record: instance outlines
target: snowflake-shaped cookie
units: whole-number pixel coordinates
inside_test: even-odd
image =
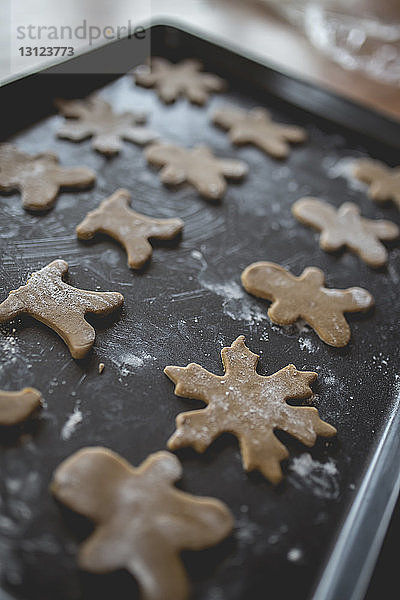
[[[286,402],[290,399],[307,399],[313,394],[310,385],[318,375],[314,372],[298,371],[292,363],[270,376],[262,376],[255,372],[259,357],[246,347],[244,336],[239,336],[230,347],[223,348],[221,354],[225,372],[223,376],[213,374],[197,364],[191,363],[187,367],[167,366],[163,372],[176,384],[175,393],[179,396],[201,400],[207,404],[207,408],[179,414],[176,420],[177,429],[168,442],[168,447],[172,450],[191,445],[197,452],[202,452],[224,431],[238,436],[244,467],[247,471],[257,469],[273,483],[278,483],[282,478],[280,462],[288,457],[288,451],[273,432],[278,429],[287,432],[308,446],[314,445],[317,435],[328,437],[335,435],[337,429],[320,419],[318,412],[314,407],[292,406]]]
[[[153,131],[142,125],[146,120],[144,113],[125,112],[118,114],[114,113],[110,104],[97,96],[91,96],[84,100],[57,100],[56,104],[62,115],[68,118],[58,132],[58,137],[79,141],[92,137],[92,147],[104,155],[112,155],[118,153],[122,147],[122,139],[142,145],[154,140],[157,136]]]
[[[306,137],[306,131],[300,127],[273,122],[269,112],[263,108],[257,107],[248,111],[232,106],[223,106],[214,113],[213,118],[213,122],[217,125],[229,131],[229,138],[233,144],[241,145],[244,144],[253,144],[268,154],[276,158],[284,158],[289,154],[290,148],[288,142],[295,143],[299,143],[305,141]]]
[[[202,106],[208,100],[210,92],[218,92],[224,89],[225,83],[221,78],[213,74],[201,72],[203,67],[201,62],[197,60],[191,59],[184,60],[178,63],[174,64],[163,58],[153,57],[150,62],[150,66],[142,66],[135,70],[135,79],[137,84],[146,87],[155,87],[161,100],[165,103],[172,103],[181,95],[186,96],[191,102]]]

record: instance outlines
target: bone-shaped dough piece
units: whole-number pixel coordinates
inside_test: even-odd
[[[223,376],[213,374],[194,362],[185,367],[167,366],[163,372],[176,384],[175,395],[204,401],[208,407],[179,414],[176,419],[177,430],[168,441],[168,448],[173,450],[191,445],[197,452],[203,452],[223,432],[233,433],[239,440],[244,468],[248,471],[257,469],[272,483],[278,483],[282,478],[280,462],[288,457],[288,451],[273,433],[277,429],[284,430],[308,446],[313,446],[318,435],[328,437],[335,435],[337,429],[320,419],[317,409],[309,406],[290,406],[286,400],[308,398],[313,394],[310,385],[318,376],[315,372],[298,371],[292,363],[270,376],[261,376],[256,371],[259,356],[250,351],[245,345],[244,336],[239,336],[230,347],[223,348],[221,354],[225,372]]]
[[[154,140],[158,135],[143,125],[146,119],[144,113],[125,112],[118,114],[114,113],[110,104],[97,96],[90,96],[84,100],[57,100],[56,104],[60,111],[67,119],[58,132],[58,137],[79,141],[92,137],[92,147],[99,152],[109,156],[118,153],[122,147],[122,139],[142,145]]]
[[[190,150],[176,145],[156,142],[145,149],[145,157],[149,163],[162,168],[160,174],[161,181],[167,185],[177,185],[186,181],[197,189],[200,194],[206,198],[214,200],[221,199],[227,188],[225,178],[242,179],[247,173],[248,169],[247,164],[239,160],[216,158],[212,152],[207,146],[199,145]]]
[[[268,315],[272,322],[282,325],[289,325],[301,318],[313,328],[321,339],[327,344],[338,347],[344,346],[349,342],[351,334],[350,328],[344,316],[344,312],[354,312],[365,311],[374,305],[374,300],[371,294],[363,288],[355,287],[342,290],[326,288],[324,274],[318,267],[307,267],[299,277],[292,275],[288,270],[272,262],[258,262],[250,265],[244,270],[241,277],[243,285],[246,291],[256,296],[273,302],[268,311]]]
[[[81,547],[78,556],[79,567],[88,571],[102,573],[125,568],[137,579],[143,600],[185,600],[190,592],[186,574],[179,556],[181,550],[200,550],[216,544],[229,534],[233,525],[233,518],[227,507],[218,499],[193,496],[174,487],[173,483],[181,477],[182,469],[180,462],[173,454],[163,451],[149,455],[139,467],[135,468],[115,453],[105,448],[92,447],[80,450],[63,462],[54,473],[51,489],[56,498],[68,507],[91,520],[95,527],[94,531]]]
[[[276,158],[285,158],[289,154],[290,148],[289,143],[296,143],[305,142],[307,135],[304,129],[296,126],[286,125],[272,121],[270,114],[267,110],[259,107],[246,111],[238,107],[227,105],[229,106],[223,106],[216,111],[212,117],[213,123],[229,131],[229,138],[233,144],[239,145],[246,144],[252,144],[256,146],[266,153]]]
[[[137,269],[150,259],[152,252],[152,247],[149,242],[149,238],[153,238],[165,240],[174,238],[180,233],[183,227],[183,221],[177,218],[171,219],[154,219],[133,211],[129,206],[131,195],[128,190],[120,189],[103,201],[98,208],[88,213],[84,220],[77,226],[76,230],[78,238],[83,240],[92,239],[96,232],[105,233],[118,241],[125,247],[128,257],[128,265],[132,268]]]
[[[370,159],[360,159],[354,162],[353,173],[358,179],[366,183],[370,184],[368,192],[370,197],[377,202],[384,202],[388,200],[393,200],[398,209],[400,209],[400,166],[391,168],[379,161]]]
[[[350,250],[360,256],[361,259],[371,267],[378,268],[386,264],[388,257],[387,250],[379,240],[393,240],[399,236],[399,228],[393,222],[385,220],[374,220],[361,217],[360,210],[354,203],[346,202],[337,209],[328,203],[316,198],[308,197],[299,200],[291,207],[294,215],[300,222],[313,227],[321,232],[320,241],[320,247],[327,252],[335,251],[345,246]]]
[[[96,176],[93,170],[85,167],[67,168],[60,166],[58,158],[54,154],[46,153],[31,156],[21,151],[11,144],[0,144],[0,190],[6,192],[17,190],[21,192],[23,205],[25,209],[36,211],[48,210],[52,207],[61,188],[83,188],[92,184]]]
[[[41,406],[42,396],[40,392],[33,388],[25,388],[20,391],[14,392],[4,391],[0,390],[0,426],[14,426],[26,420]]]
[[[172,103],[181,95],[186,96],[192,103],[200,105],[205,104],[209,97],[210,92],[218,92],[223,90],[225,86],[224,80],[213,74],[202,72],[203,65],[200,61],[192,59],[187,59],[174,64],[163,58],[152,57],[147,67],[143,66],[135,70],[135,78],[136,84],[146,87],[155,87],[160,98],[165,103]]]
[[[0,305],[0,323],[11,320],[22,314],[27,314],[42,322],[58,333],[67,345],[73,358],[79,359],[84,357],[94,344],[95,336],[95,330],[84,318],[87,313],[107,315],[122,305],[124,298],[119,292],[100,292],[81,290],[73,287],[64,282],[62,278],[68,271],[68,262],[59,259],[52,262],[29,277],[27,284],[11,291],[8,297]]]

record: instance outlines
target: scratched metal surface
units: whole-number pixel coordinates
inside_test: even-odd
[[[336,205],[347,199],[360,205],[365,216],[400,220],[394,208],[376,206],[367,198],[364,188],[346,177],[349,159],[375,151],[354,141],[351,136],[267,96],[263,99],[276,118],[305,126],[310,136],[307,144],[294,148],[286,161],[279,163],[253,148],[232,149],[225,134],[209,123],[214,109],[229,100],[245,108],[261,103],[250,90],[233,82],[226,93],[214,97],[205,108],[192,107],[185,100],[165,108],[152,91],[136,88],[128,75],[105,87],[102,93],[117,109],[142,108],[149,112],[149,123],[164,139],[187,145],[202,142],[210,145],[218,156],[242,158],[249,164],[249,178],[241,184],[230,184],[224,200],[219,205],[204,201],[187,185],[171,191],[161,185],[156,171],[146,165],[141,148],[126,142],[120,155],[110,160],[91,151],[89,141],[77,144],[55,138],[61,119],[52,115],[11,139],[26,152],[56,151],[64,165],[87,165],[99,175],[93,190],[61,194],[54,209],[41,216],[23,211],[18,193],[0,197],[0,298],[25,281],[29,273],[60,257],[70,264],[69,283],[83,288],[121,291],[126,303],[117,321],[96,320],[97,336],[93,350],[85,361],[73,361],[58,335],[28,318],[0,327],[0,388],[16,389],[26,385],[40,388],[46,401],[43,411],[22,432],[0,433],[0,581],[4,589],[18,600],[100,600],[115,596],[120,600],[137,597],[136,583],[124,572],[97,577],[77,571],[75,560],[78,544],[90,530],[86,522],[61,509],[47,491],[52,472],[61,461],[82,446],[105,445],[135,464],[164,447],[174,428],[175,415],[201,404],[174,397],[172,384],[162,372],[166,364],[184,365],[194,360],[215,373],[221,373],[220,350],[243,333],[251,350],[260,354],[259,374],[269,374],[292,362],[299,368],[318,371],[314,401],[324,419],[338,427],[338,437],[309,449],[279,433],[292,453],[284,465],[284,482],[275,489],[256,473],[248,475],[242,470],[237,441],[229,434],[217,440],[203,456],[189,449],[178,453],[185,471],[179,486],[188,492],[218,497],[228,504],[237,519],[234,534],[217,548],[183,555],[197,600],[263,598],[279,591],[281,599],[309,597],[371,458],[391,409],[400,398],[396,373],[398,320],[399,248],[393,243],[387,270],[372,271],[351,253],[325,254],[318,248],[317,235],[293,220],[290,210],[292,203],[305,194],[320,195]],[[349,317],[353,339],[345,350],[325,346],[310,329],[273,327],[266,317],[267,303],[248,296],[240,286],[240,271],[255,260],[271,260],[287,266],[296,274],[310,264],[326,271],[328,285],[341,288],[361,284],[376,296],[376,308],[367,315]],[[181,242],[155,245],[152,261],[141,273],[128,270],[124,250],[105,236],[92,243],[78,242],[73,229],[88,212],[120,186],[132,191],[134,209],[152,216],[180,217],[186,222]],[[105,363],[103,375],[98,374],[98,363]]]

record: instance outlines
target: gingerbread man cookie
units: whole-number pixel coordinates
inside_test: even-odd
[[[233,525],[233,519],[227,507],[217,499],[193,496],[174,487],[173,483],[182,476],[182,468],[177,458],[168,452],[162,451],[151,455],[136,469],[115,453],[105,448],[83,448],[63,462],[54,473],[51,489],[56,498],[68,507],[94,522],[94,531],[81,547],[77,558],[80,568],[96,573],[104,573],[123,568],[129,571],[137,580],[143,600],[185,600],[189,593],[189,583],[179,555],[180,550],[199,550],[215,545],[229,534]]]
[[[123,296],[117,292],[100,292],[81,290],[73,287],[65,283],[61,278],[68,272],[68,263],[63,260],[55,260],[29,277],[27,284],[11,291],[7,299],[0,303],[0,323],[12,320],[22,314],[27,314],[48,326],[60,335],[67,345],[73,358],[79,359],[84,357],[94,344],[95,336],[95,330],[84,318],[87,313],[102,315],[107,315],[121,306],[124,300]]]
[[[212,119],[213,123],[229,131],[229,138],[233,144],[241,145],[244,144],[253,144],[268,154],[276,158],[284,158],[289,154],[290,148],[288,142],[295,143],[305,142],[307,136],[305,130],[299,127],[277,123],[273,122],[268,111],[259,107],[246,111],[237,107],[231,106],[223,106],[215,112]]]
[[[98,208],[90,212],[76,228],[78,238],[83,240],[92,239],[96,232],[104,233],[114,238],[124,246],[128,255],[128,265],[132,268],[137,269],[150,259],[153,250],[148,240],[152,238],[165,240],[175,238],[182,230],[184,222],[180,219],[154,219],[136,212],[129,208],[129,203],[131,196],[128,190],[119,189],[111,196],[103,201]]]
[[[328,203],[316,198],[307,197],[297,201],[292,208],[293,215],[301,222],[321,231],[320,242],[320,247],[327,252],[335,251],[345,246],[353,252],[359,255],[361,259],[371,267],[378,268],[385,265],[389,255],[380,240],[395,240],[399,235],[399,228],[393,222],[385,220],[373,220],[361,217],[360,210],[355,204],[348,202],[342,204],[338,210]]]
[[[58,158],[54,154],[46,153],[31,156],[19,150],[10,144],[0,144],[0,190],[6,192],[17,190],[21,192],[23,205],[25,209],[36,211],[48,210],[52,207],[59,192],[60,188],[82,188],[87,187],[95,181],[96,176],[93,170],[85,167],[67,168],[60,166]]]
[[[135,70],[135,78],[136,84],[145,87],[155,87],[161,100],[165,103],[172,103],[181,95],[186,96],[192,103],[200,105],[205,104],[209,97],[210,92],[218,92],[223,90],[226,82],[216,75],[202,72],[203,67],[201,61],[190,59],[184,60],[178,63],[174,64],[163,58],[153,57],[149,62],[150,66],[142,66]]]
[[[42,400],[42,395],[38,390],[31,388],[25,388],[17,392],[0,391],[0,426],[13,426],[19,424],[27,419],[41,406]]]
[[[293,276],[288,270],[272,262],[257,262],[248,266],[242,273],[242,282],[245,290],[256,296],[273,302],[268,311],[268,315],[272,322],[281,325],[289,325],[301,318],[315,330],[317,334],[325,343],[337,347],[345,346],[349,342],[351,333],[350,328],[344,316],[344,312],[354,312],[365,311],[373,306],[374,300],[371,294],[363,288],[355,287],[343,290],[329,289],[324,286],[325,279],[322,271],[315,267],[307,267],[299,277]]]
[[[159,142],[152,144],[145,149],[145,157],[149,163],[162,168],[160,175],[161,181],[167,185],[177,185],[186,181],[195,187],[202,196],[208,199],[216,200],[222,198],[227,186],[224,178],[241,179],[247,174],[248,168],[246,164],[240,160],[216,158],[212,152],[207,146],[199,145],[190,150],[174,145]]]
[[[118,114],[114,113],[110,104],[97,96],[91,96],[84,100],[57,100],[56,104],[63,116],[67,117],[67,120],[58,132],[58,137],[69,139],[73,141],[80,141],[92,137],[92,147],[99,152],[109,156],[118,153],[122,147],[122,140],[126,140],[143,145],[153,140],[158,136],[152,131],[143,125],[147,117],[142,113],[126,112]]]
[[[379,161],[370,159],[361,159],[355,161],[353,173],[360,180],[370,185],[368,192],[370,197],[377,202],[384,202],[392,199],[394,203],[400,210],[400,166],[391,168]]]
[[[308,446],[313,446],[318,435],[328,437],[336,435],[336,429],[319,418],[318,412],[314,407],[294,406],[288,404],[286,400],[308,398],[313,395],[310,385],[318,376],[315,372],[298,371],[292,363],[270,376],[261,376],[256,371],[259,356],[251,352],[245,345],[244,336],[239,336],[230,347],[223,348],[221,354],[225,372],[223,376],[212,374],[196,363],[191,363],[187,367],[167,366],[163,371],[176,384],[175,395],[200,400],[207,404],[207,408],[181,413],[176,420],[177,429],[168,442],[168,447],[173,450],[191,445],[197,452],[202,452],[224,431],[238,436],[244,468],[248,471],[257,469],[272,483],[278,483],[282,478],[280,462],[288,457],[288,451],[275,435],[274,430],[279,429],[287,432]]]

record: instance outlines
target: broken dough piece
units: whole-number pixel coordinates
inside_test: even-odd
[[[84,220],[76,227],[77,237],[82,240],[92,239],[96,232],[105,233],[118,241],[125,247],[128,257],[128,264],[131,268],[138,269],[151,258],[152,248],[149,242],[149,238],[153,238],[165,240],[175,238],[182,230],[184,222],[180,219],[154,219],[136,212],[129,208],[129,203],[131,196],[128,190],[120,189],[104,200],[98,208],[88,213]]]
[[[58,137],[69,139],[73,141],[80,141],[92,137],[92,147],[99,152],[109,156],[118,153],[122,147],[122,139],[142,145],[154,140],[158,135],[142,124],[147,120],[143,113],[125,112],[118,114],[114,113],[110,104],[97,96],[93,95],[84,100],[56,100],[56,104],[63,116],[68,118],[58,133]]]
[[[33,388],[25,388],[20,391],[14,392],[4,391],[0,390],[0,426],[14,426],[26,420],[41,406],[42,396],[40,392]]]
[[[298,371],[292,363],[270,376],[262,376],[255,372],[259,357],[246,347],[244,336],[239,336],[230,347],[222,348],[221,355],[225,372],[223,376],[212,374],[196,363],[191,363],[187,367],[167,366],[163,372],[176,384],[175,395],[200,400],[208,404],[206,408],[179,414],[176,420],[177,430],[168,441],[168,448],[172,450],[191,445],[197,452],[203,452],[224,431],[238,436],[244,468],[248,471],[257,469],[273,484],[279,483],[283,477],[280,462],[288,457],[288,451],[273,433],[277,429],[284,430],[308,446],[314,446],[317,435],[330,437],[336,434],[336,429],[320,419],[316,407],[290,406],[286,400],[308,398],[312,396],[310,385],[317,377],[315,372]]]
[[[392,200],[399,210],[400,208],[400,166],[391,168],[379,161],[370,159],[360,159],[354,162],[353,173],[358,179],[370,185],[368,192],[370,197],[378,203]]]
[[[385,220],[373,220],[361,217],[360,210],[354,203],[346,202],[337,209],[328,203],[313,197],[306,197],[296,201],[292,207],[292,212],[299,221],[321,231],[320,242],[320,247],[327,252],[336,251],[344,246],[358,255],[366,263],[375,269],[386,265],[388,254],[380,240],[395,240],[399,235],[399,229],[395,223]]]
[[[197,497],[175,488],[172,484],[182,476],[182,467],[176,456],[166,451],[161,451],[150,455],[139,467],[135,468],[115,453],[106,448],[90,447],[78,451],[62,463],[55,471],[51,485],[51,490],[55,497],[69,508],[90,519],[94,524],[95,530],[81,546],[78,556],[78,563],[81,568],[96,573],[104,573],[123,568],[127,569],[137,580],[143,600],[183,600],[188,597],[189,587],[186,574],[179,556],[180,550],[200,550],[216,544],[229,534],[233,525],[233,518],[228,508],[220,501],[213,498]]]
[[[297,143],[304,142],[307,137],[306,131],[300,127],[273,122],[269,112],[263,108],[258,107],[247,111],[234,106],[227,105],[220,108],[215,112],[212,118],[213,123],[229,131],[229,138],[233,144],[239,145],[246,144],[252,144],[275,158],[284,158],[288,156],[290,149],[289,143]]]
[[[221,199],[227,188],[225,178],[241,179],[248,173],[248,167],[243,161],[231,159],[217,159],[209,147],[202,145],[196,146],[192,149],[187,149],[171,144],[157,142],[147,147],[145,151],[145,157],[150,164],[163,168],[160,173],[161,181],[167,185],[177,185],[186,182],[194,186],[203,197],[214,200]]]
[[[223,90],[225,86],[224,80],[213,74],[202,72],[203,65],[200,61],[192,59],[187,59],[175,64],[174,64],[163,58],[153,57],[148,62],[148,67],[143,65],[135,70],[135,78],[136,84],[145,87],[155,87],[160,98],[165,103],[172,103],[181,95],[186,96],[192,103],[200,105],[205,104],[209,97],[210,92],[218,92]]]
[[[59,192],[60,188],[83,188],[92,184],[95,180],[96,176],[93,170],[85,167],[67,168],[60,166],[58,158],[54,154],[46,153],[30,156],[10,144],[0,144],[0,190],[6,192],[17,190],[21,192],[23,207],[33,211],[41,211],[50,209],[53,205]]]
[[[79,359],[84,357],[94,344],[95,336],[95,330],[84,318],[87,313],[107,315],[122,305],[124,298],[119,292],[100,292],[81,290],[73,287],[64,282],[61,278],[68,272],[68,263],[63,260],[55,260],[29,277],[27,284],[11,291],[7,299],[0,303],[0,323],[9,321],[22,314],[27,314],[48,326],[60,335],[67,345],[73,358]]]
[[[243,285],[246,291],[256,296],[273,302],[268,311],[268,315],[272,322],[281,325],[289,325],[301,318],[315,330],[317,334],[325,343],[337,347],[345,346],[349,342],[351,333],[350,328],[344,316],[344,312],[354,312],[365,311],[372,307],[374,303],[373,297],[367,290],[357,287],[349,288],[344,290],[334,289],[329,289],[324,286],[325,280],[323,271],[315,267],[307,267],[299,277],[294,276],[286,269],[272,262],[257,262],[248,266],[243,272],[241,277]]]

